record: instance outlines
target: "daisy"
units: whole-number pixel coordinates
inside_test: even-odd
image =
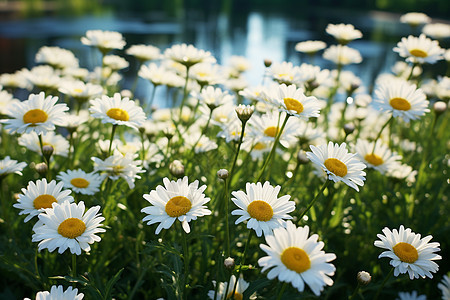
[[[316,53],[321,50],[325,49],[327,45],[326,44],[325,42],[316,40],[308,40],[310,41],[305,41],[297,43],[295,46],[295,50],[298,52],[306,53],[311,55]]]
[[[349,186],[353,188],[357,191],[359,191],[358,185],[363,187],[366,173],[363,171],[367,165],[364,164],[356,158],[355,159],[356,154],[348,153],[345,142],[340,145],[334,144],[330,141],[328,145],[324,144],[317,146],[310,145],[311,152],[307,152],[306,155],[312,162],[323,169],[328,175],[328,179],[337,182],[342,181]]]
[[[90,83],[85,83],[79,80],[68,80],[62,82],[59,88],[59,91],[64,94],[68,95],[80,102],[84,102],[94,97],[100,96],[103,91],[103,87],[99,85]]]
[[[298,74],[296,78],[296,86],[304,86],[306,90],[311,92],[313,90],[324,83],[330,76],[330,70],[326,69],[321,70],[319,66],[303,63],[302,63],[298,70]]]
[[[81,38],[81,42],[85,45],[97,47],[104,55],[109,51],[115,49],[123,49],[126,43],[123,38],[122,34],[118,32],[113,31],[91,30],[86,31],[86,36]]]
[[[192,67],[190,71],[190,78],[195,80],[202,86],[211,85],[215,85],[220,83],[224,81],[225,79],[222,68],[218,64],[204,63],[199,63]]]
[[[434,261],[443,258],[434,252],[440,251],[438,242],[428,243],[432,238],[431,234],[421,239],[421,235],[413,232],[408,227],[406,230],[402,224],[397,232],[397,229],[391,230],[386,227],[383,230],[384,235],[378,233],[377,236],[380,240],[374,242],[374,246],[387,250],[380,254],[378,258],[387,257],[391,259],[390,263],[394,268],[394,276],[398,276],[400,274],[408,273],[411,280],[420,277],[424,278],[426,277],[433,278],[432,272],[433,273],[437,272],[439,267]]]
[[[325,246],[323,242],[318,242],[318,235],[314,234],[309,237],[309,226],[296,227],[291,221],[287,221],[286,228],[281,227],[274,230],[274,235],[264,236],[268,245],[260,244],[260,248],[269,255],[258,259],[259,266],[263,267],[262,272],[274,267],[267,274],[268,279],[272,280],[277,276],[279,281],[291,283],[299,292],[303,292],[306,283],[316,296],[319,296],[325,285],[332,286],[333,280],[328,276],[333,276],[335,271],[334,265],[329,262],[335,259],[337,255],[330,253],[326,253],[321,249]]]
[[[400,22],[402,23],[406,23],[413,27],[415,27],[419,25],[429,23],[431,20],[431,18],[426,15],[426,14],[418,12],[412,12],[404,14],[400,18]]]
[[[52,253],[57,247],[60,255],[68,248],[72,254],[81,255],[81,250],[88,252],[91,249],[89,244],[101,241],[100,237],[95,234],[105,232],[105,229],[101,228],[101,222],[106,219],[99,213],[100,206],[95,206],[85,211],[85,205],[82,200],[77,204],[67,202],[61,203],[53,203],[51,208],[45,209],[45,212],[39,215],[39,222],[33,228],[34,233],[32,237],[32,242],[39,242],[38,247],[39,251],[46,248]]]
[[[334,37],[338,42],[342,44],[346,44],[353,40],[362,38],[362,34],[360,30],[355,29],[353,25],[351,24],[328,24],[326,28],[326,32]]]
[[[338,65],[358,64],[362,62],[362,57],[359,51],[353,48],[343,45],[332,45],[324,51],[323,56],[324,59],[331,61]]]
[[[139,44],[141,45],[133,45],[128,48],[125,52],[126,52],[126,54],[134,56],[137,59],[142,63],[149,61],[161,59],[160,49],[154,46],[150,45],[145,45]]]
[[[280,84],[284,84],[283,83],[288,85],[295,84],[296,78],[298,76],[299,72],[298,67],[293,65],[291,62],[283,62],[281,63],[273,63],[271,66],[268,70],[269,75],[272,79]]]
[[[75,68],[79,66],[78,60],[72,52],[66,49],[58,47],[52,47],[44,46],[39,49],[35,57],[35,61],[38,63],[42,63],[50,65],[54,68],[57,69]]]
[[[8,73],[0,74],[0,84],[4,87],[11,88],[13,89],[18,88],[31,89],[31,87],[27,79],[26,78],[24,69],[20,70],[19,70],[14,73],[10,74]]]
[[[103,160],[96,157],[91,157],[94,162],[94,172],[106,172],[108,177],[112,180],[117,180],[122,177],[128,184],[130,189],[134,189],[135,185],[134,183],[136,179],[140,179],[139,173],[143,173],[146,171],[142,169],[140,160],[135,160],[138,156],[138,154],[127,153],[124,155],[118,151],[114,151],[114,154]]]
[[[406,58],[407,62],[422,64],[426,63],[433,64],[442,59],[444,54],[445,50],[440,47],[438,41],[427,38],[425,34],[421,34],[418,38],[411,35],[407,38],[403,37],[399,43],[398,41],[397,47],[393,47],[393,51],[399,53],[400,56]]]
[[[159,234],[161,230],[170,228],[177,218],[181,223],[183,228],[186,233],[190,232],[189,222],[203,216],[211,214],[211,211],[204,205],[211,200],[203,194],[206,188],[206,184],[198,188],[199,181],[197,180],[189,184],[187,175],[183,178],[176,181],[170,181],[167,177],[163,179],[164,186],[159,185],[148,194],[144,194],[143,198],[148,201],[151,205],[142,209],[141,212],[148,214],[143,219],[149,225],[160,223],[156,229],[155,233]]]
[[[122,98],[120,93],[115,93],[113,97],[103,96],[90,101],[91,107],[88,109],[93,117],[102,119],[102,123],[111,123],[114,125],[124,125],[138,130],[138,128],[142,126],[146,118],[145,114],[142,108],[136,104],[136,102],[131,100],[127,97]]]
[[[39,94],[30,94],[28,100],[16,104],[8,107],[7,114],[13,118],[11,119],[2,120],[2,123],[6,123],[5,129],[9,129],[11,133],[29,133],[34,131],[38,134],[46,133],[48,131],[52,131],[55,129],[55,125],[60,125],[63,123],[65,115],[65,111],[69,110],[66,104],[56,104],[58,97],[49,96],[45,97],[44,91]]]
[[[79,300],[83,299],[84,295],[83,293],[78,293],[78,289],[70,286],[64,291],[62,285],[57,286],[53,285],[55,286],[52,286],[50,292],[46,291],[41,291],[36,294],[36,300]],[[24,300],[30,300],[29,298],[25,298]]]
[[[428,36],[437,39],[441,40],[450,37],[450,26],[449,24],[441,23],[431,23],[433,24],[428,24],[423,27],[422,32]]]
[[[401,163],[400,161],[402,157],[391,151],[387,145],[383,144],[381,140],[377,140],[374,147],[374,142],[370,142],[362,139],[358,139],[354,149],[358,157],[362,162],[366,164],[368,168],[372,168],[378,171],[382,174],[385,174],[391,170],[399,167]]]
[[[208,137],[203,135],[199,132],[193,132],[195,133],[191,133],[186,136],[184,142],[188,148],[191,148],[195,146],[194,151],[196,153],[202,153],[216,149],[217,149],[218,145],[213,141],[208,138]]]
[[[57,135],[54,131],[50,131],[41,135],[43,146],[47,145],[52,146],[53,150],[52,155],[56,155],[66,157],[68,156],[69,147],[69,143],[67,139],[58,134]],[[39,138],[36,134],[28,133],[29,134],[24,134],[18,138],[19,145],[23,146],[30,150],[42,155],[42,150],[40,146]]]
[[[427,299],[425,295],[418,295],[417,291],[412,291],[411,293],[405,292],[399,292],[398,294],[398,298],[395,299],[397,300],[425,300]]]
[[[250,67],[250,63],[248,59],[246,58],[247,57],[234,55],[230,57],[228,62],[229,66],[237,72],[240,73],[247,71]]]
[[[127,62],[124,58],[117,55],[107,55],[103,58],[103,62],[104,66],[109,67],[112,71],[116,71],[127,68],[129,65],[128,60]]]
[[[249,220],[247,223],[247,228],[254,229],[259,238],[264,232],[264,236],[271,235],[274,228],[285,227],[286,223],[285,219],[292,219],[289,213],[295,210],[295,201],[289,201],[291,195],[285,195],[278,198],[278,194],[281,189],[279,185],[273,187],[267,180],[263,186],[260,182],[256,183],[246,183],[246,194],[242,191],[236,191],[232,192],[233,197],[232,200],[239,209],[233,210],[231,214],[240,216],[235,223],[236,225],[244,221]]]
[[[265,94],[263,97],[276,106],[281,111],[285,112],[290,115],[299,117],[303,119],[307,120],[312,117],[319,117],[320,106],[319,102],[316,97],[312,96],[309,97],[305,96],[303,88],[297,88],[297,86],[293,85],[286,86],[285,84],[280,84],[277,88],[268,90],[266,95],[266,91],[262,92]]]
[[[27,189],[22,188],[22,194],[20,194],[17,203],[12,206],[22,210],[18,215],[28,214],[24,221],[27,222],[32,218],[40,214],[44,209],[51,208],[54,202],[60,203],[67,202],[69,203],[74,201],[70,190],[62,190],[64,184],[61,182],[57,183],[53,179],[49,184],[45,178],[37,181],[35,183],[31,181],[28,184]]]
[[[10,156],[6,156],[3,160],[0,160],[0,179],[7,175],[12,173],[17,174],[22,176],[22,172],[21,172],[27,165],[27,163],[23,162],[18,163],[18,161],[10,159]]]
[[[230,299],[243,299],[243,295],[245,291],[249,287],[249,283],[244,280],[242,276],[237,280],[235,275],[231,275],[229,282],[229,284],[225,282],[220,282],[217,292],[216,299],[215,296],[215,290],[208,291],[208,297],[211,299],[223,300]],[[256,295],[254,294],[249,297],[249,299],[256,299]],[[234,297],[232,297],[233,291],[235,284],[236,288],[234,293]],[[216,287],[216,283],[214,280],[213,283],[214,287]]]
[[[150,81],[153,85],[157,86],[165,83],[166,82],[166,78],[169,74],[173,74],[173,73],[163,66],[159,66],[155,63],[151,63],[148,65],[142,65],[138,73],[139,77],[141,77]]]
[[[47,91],[52,90],[57,90],[61,82],[61,79],[59,71],[55,71],[51,66],[45,65],[42,65],[34,67],[29,71],[25,72],[24,75],[31,85],[32,85],[38,89]]]
[[[104,176],[99,174],[93,173],[87,173],[79,169],[77,170],[68,170],[65,172],[61,172],[57,175],[57,179],[64,183],[64,187],[72,189],[74,192],[79,193],[86,195],[93,195],[98,192],[101,184],[104,179]]]
[[[224,91],[220,88],[214,88],[213,86],[209,86],[205,88],[199,93],[192,91],[192,96],[196,97],[201,103],[206,105],[212,110],[222,105],[229,104],[234,104],[234,96],[230,95],[227,91]]]
[[[379,82],[375,88],[373,103],[374,107],[382,112],[392,113],[393,117],[402,117],[405,122],[417,119],[429,111],[428,107],[429,103],[426,99],[426,96],[422,89],[418,89],[415,84],[411,84],[405,80],[397,79],[398,80],[383,81]]]
[[[166,58],[174,61],[183,65],[188,68],[198,63],[203,62],[208,62],[212,63],[216,62],[216,60],[209,51],[205,51],[200,49],[195,48],[193,45],[189,45],[182,43],[184,44],[177,44],[172,46],[172,47],[165,50],[164,55]]]
[[[450,298],[450,277],[446,275],[444,275],[441,281],[438,285],[437,287],[441,290],[442,294],[442,300],[449,300]]]

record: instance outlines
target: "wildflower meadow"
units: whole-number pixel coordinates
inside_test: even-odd
[[[300,41],[294,46],[301,58],[300,64],[265,60],[257,85],[249,85],[245,73],[252,67],[245,56],[233,56],[225,65],[218,62],[213,53],[187,44],[175,44],[163,49],[147,44],[129,44],[118,31],[88,30],[79,42],[99,59],[90,67],[69,49],[44,45],[35,55],[35,67],[0,75],[0,201],[0,299],[405,299],[450,299],[449,148],[450,51],[443,46],[448,44],[450,25],[436,22],[422,13],[406,13],[398,21],[412,27],[391,51],[398,57],[390,72],[377,74],[375,82],[365,82],[352,67],[366,59],[351,43],[364,35],[351,24],[328,24],[325,32],[334,38],[334,44],[311,40]],[[131,81],[123,81],[123,72],[132,64],[139,66]],[[335,67],[328,69],[314,63],[314,58],[320,56]],[[145,82],[151,87],[146,96],[138,96],[137,89]]]

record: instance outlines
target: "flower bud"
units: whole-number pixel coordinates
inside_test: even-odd
[[[233,269],[235,265],[235,260],[233,258],[229,257],[224,260],[224,266],[228,269]]]
[[[264,59],[264,64],[266,68],[270,67],[272,64],[272,60],[268,59]]]
[[[169,170],[172,175],[179,178],[183,176],[184,174],[184,166],[181,161],[177,160],[173,160],[169,165]]]
[[[354,124],[350,123],[346,123],[348,124],[345,124],[343,129],[344,129],[345,134],[348,135],[354,132],[355,128]]]
[[[44,176],[45,176],[48,170],[48,167],[46,163],[43,162],[41,163],[36,164],[35,169],[38,173],[39,175]]]
[[[229,174],[228,170],[224,169],[221,169],[217,171],[217,175],[220,179],[224,179],[223,180],[228,178]]]
[[[441,101],[438,101],[434,103],[433,108],[436,114],[439,115],[445,112],[447,108],[447,104],[445,102]]]
[[[370,283],[371,279],[371,274],[365,271],[359,271],[357,275],[357,280],[359,284],[364,285],[368,285]]]
[[[242,122],[246,122],[252,115],[254,111],[254,106],[248,105],[243,105],[241,104],[237,106],[235,110],[238,116],[238,117]]]

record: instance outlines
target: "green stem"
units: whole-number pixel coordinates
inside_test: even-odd
[[[114,137],[117,125],[115,124],[113,124],[111,133],[110,142],[109,148],[108,151],[108,158],[111,154],[111,151]]]
[[[407,79],[407,81],[411,80],[412,76],[413,78],[413,73],[414,69],[417,65],[417,63],[413,63],[410,74],[409,75]]]
[[[183,228],[181,222],[180,225],[182,237],[183,250],[184,270],[184,299],[188,299],[188,286],[187,282],[188,278],[189,262],[189,255],[188,250],[186,237],[186,233]]]
[[[180,108],[178,122],[181,122],[182,112],[184,106],[187,99],[187,88],[189,77],[189,66],[186,66],[186,77],[185,84],[183,90],[183,96],[181,104],[179,110]]]
[[[231,182],[233,174],[236,164],[237,160],[240,150],[243,140],[245,131],[246,123],[246,121],[242,121],[242,128],[238,145],[235,154],[232,165],[230,169],[229,176],[229,181]]]
[[[290,116],[291,115],[287,114],[280,129],[277,133],[274,143],[270,152],[268,156],[265,161],[260,173],[256,181],[257,182],[259,182],[261,179],[268,164],[275,152],[277,146],[281,137],[283,131],[288,120]]]
[[[311,208],[320,196],[321,194],[322,196],[323,192],[327,186],[328,186],[331,181],[327,179],[324,184],[323,184],[321,189],[316,195],[312,201],[311,201],[307,207],[302,213],[299,218],[299,220],[300,222],[303,217]]]
[[[149,99],[149,101],[147,107],[148,112],[151,117],[152,110],[152,107],[154,100],[156,92],[156,88],[159,86],[155,84],[154,83],[151,95]]]
[[[392,275],[393,275],[394,269],[393,267],[385,278],[381,285],[378,289],[376,294],[374,298],[374,300],[377,300],[379,296],[385,285]]]
[[[76,254],[72,254],[72,277],[76,278],[75,277],[77,276],[76,263]]]
[[[358,282],[357,286],[354,291],[353,293],[349,298],[349,300],[353,300],[356,296],[361,286],[362,285]]]
[[[143,62],[144,61],[139,60],[138,63],[137,67],[137,71],[136,76],[132,85],[131,91],[133,96],[134,97],[138,82],[139,76],[138,74]]]
[[[281,300],[282,298],[282,296],[288,284],[286,283],[288,282],[284,282],[279,293],[277,297],[277,300]]]
[[[234,285],[232,294],[231,299],[234,299],[235,292],[237,287],[238,279],[240,277],[242,266],[245,263],[246,253],[252,237],[253,230],[251,229],[250,228],[247,240],[245,246],[241,261],[240,262],[237,273],[236,280]]]
[[[195,151],[195,147],[197,146],[201,139],[205,134],[208,128],[210,121],[212,117],[213,111],[213,109],[211,109],[210,112],[207,122],[201,133],[199,137],[193,146],[191,150],[191,153],[194,153]]]
[[[383,131],[386,127],[393,119],[393,114],[388,120],[382,127],[375,139],[374,141],[374,145],[372,151],[373,154],[375,150],[376,143],[380,137]]]
[[[230,251],[231,253],[230,246],[230,240],[229,221],[229,200],[230,202],[229,195],[229,180],[225,179],[224,181],[225,193],[224,197],[225,203],[225,220],[226,238],[225,242],[226,246],[226,252],[225,254],[226,258],[230,257]]]

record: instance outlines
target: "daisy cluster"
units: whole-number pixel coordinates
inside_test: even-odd
[[[133,298],[236,299],[316,297],[353,298],[357,295],[377,298],[382,294],[423,299],[419,294],[437,286],[431,284],[419,291],[394,293],[386,287],[398,285],[389,276],[400,277],[402,289],[415,279],[432,279],[439,271],[440,252],[449,242],[432,242],[432,235],[422,237],[411,228],[444,236],[439,227],[448,228],[446,190],[439,181],[448,171],[435,168],[448,164],[448,155],[442,151],[448,135],[446,110],[450,94],[450,78],[441,74],[424,73],[424,68],[450,58],[440,41],[450,36],[445,30],[445,24],[433,23],[425,14],[404,14],[399,21],[422,29],[420,36],[404,36],[392,50],[400,56],[391,72],[377,75],[372,90],[347,66],[363,62],[365,56],[352,46],[353,41],[363,38],[363,32],[351,24],[328,24],[324,30],[337,43],[328,45],[323,41],[299,41],[295,48],[301,55],[302,63],[264,61],[265,69],[259,86],[249,86],[245,72],[252,67],[244,56],[233,56],[224,64],[219,64],[212,53],[189,44],[175,44],[165,49],[146,44],[128,45],[120,32],[89,29],[80,41],[100,58],[97,66],[87,69],[70,50],[54,46],[41,47],[35,57],[36,66],[0,76],[0,109],[2,137],[0,172],[3,223],[9,227],[4,236],[6,250],[18,246],[37,248],[33,261],[36,274],[22,274],[27,256],[15,263],[18,254],[6,255],[5,262],[22,278],[31,277],[29,287],[36,291],[36,299],[82,299],[85,292],[98,298]],[[37,286],[51,287],[55,278],[71,281],[77,288],[52,285],[51,291],[38,291]],[[130,87],[123,77],[132,64],[137,66],[134,83]],[[449,277],[439,274],[441,291],[445,298],[449,293]],[[330,69],[311,63],[319,55],[334,67]],[[22,241],[15,241],[15,235],[28,229],[18,222],[32,224]],[[66,249],[73,255],[71,267],[64,266]],[[149,95],[141,96],[137,87],[150,86]],[[378,287],[364,289],[372,281],[377,281]],[[390,267],[378,259],[390,258]],[[167,107],[155,106],[165,101]]]

